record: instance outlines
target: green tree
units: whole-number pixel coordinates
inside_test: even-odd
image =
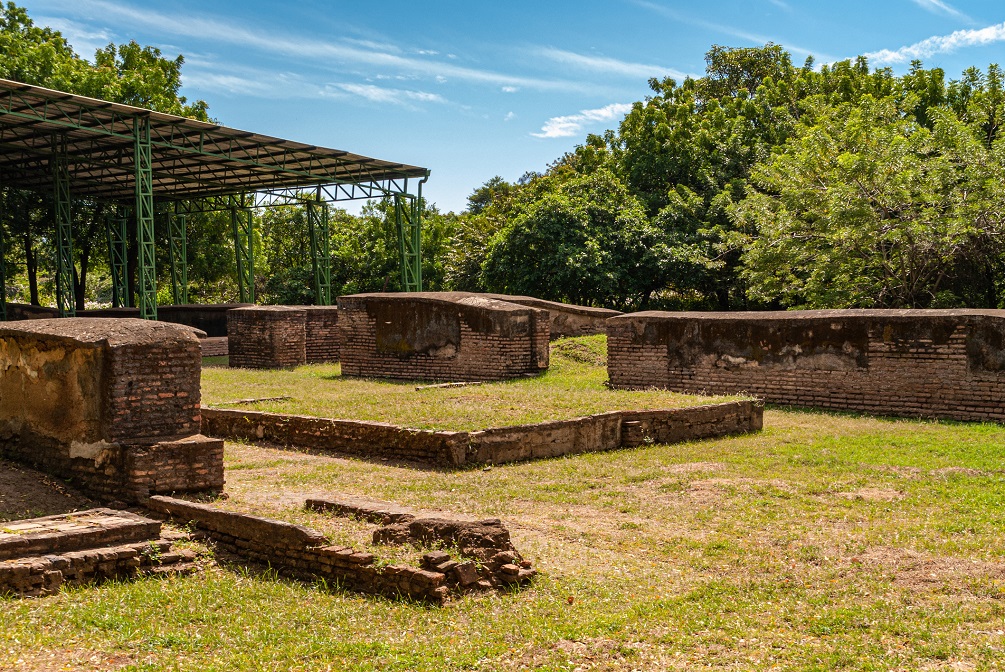
[[[559,183],[528,205],[493,238],[483,266],[483,278],[486,290],[512,294],[523,294],[586,305],[603,305],[627,308],[643,306],[660,284],[658,256],[659,232],[650,225],[640,204],[614,175],[605,169],[595,173]]]
[[[952,290],[954,272],[961,261],[1000,236],[1005,203],[1003,147],[996,145],[989,151],[949,109],[927,108],[934,131],[922,126],[890,97],[876,99],[866,95],[856,104],[823,107],[815,112],[816,123],[803,125],[781,153],[757,166],[752,173],[757,189],[731,211],[740,223],[755,235],[743,255],[744,273],[752,298],[793,307],[921,307],[957,305],[962,301]]]

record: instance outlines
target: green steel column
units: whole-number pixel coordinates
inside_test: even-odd
[[[416,292],[421,291],[422,284],[421,273],[421,223],[417,199],[412,199],[411,203],[407,202],[405,195],[395,195],[394,200],[396,221],[398,233],[403,290],[407,292]]]
[[[169,233],[169,249],[170,257],[173,301],[177,305],[188,304],[187,239],[187,215],[185,205],[176,202],[174,213],[168,213]]]
[[[330,231],[328,217],[328,209],[321,200],[319,189],[317,202],[311,200],[307,202],[307,211],[310,235],[311,253],[314,281],[314,289],[316,305],[323,306],[332,306],[331,285],[331,270]]]
[[[229,200],[237,266],[240,303],[255,303],[254,282],[253,225],[253,211],[245,205],[245,197],[232,195]]]
[[[3,227],[0,223],[0,321],[7,321],[6,294],[6,286],[5,249],[5,241]]]
[[[57,305],[60,317],[75,316],[75,301],[73,279],[73,251],[71,202],[66,137],[62,135],[54,135],[52,140],[53,150],[51,165],[54,189],[54,199],[57,257],[56,285]]]
[[[148,116],[137,116],[134,121],[135,210],[137,230],[138,268],[137,292],[141,318],[157,320],[156,273],[154,227],[154,205],[153,198],[150,120]]]
[[[129,306],[128,275],[128,248],[127,238],[128,216],[125,210],[116,209],[108,214],[105,220],[107,242],[112,284],[112,302],[114,307]]]

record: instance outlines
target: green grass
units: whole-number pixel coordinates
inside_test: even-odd
[[[893,420],[769,408],[763,432],[752,435],[456,471],[434,471],[229,443],[225,458],[228,499],[221,506],[316,527],[338,542],[366,547],[370,526],[302,510],[305,497],[338,493],[388,500],[429,513],[444,511],[475,517],[501,517],[511,529],[515,545],[542,574],[530,590],[462,597],[441,608],[345,593],[336,586],[311,586],[228,568],[212,568],[201,575],[73,589],[42,599],[0,599],[0,670],[344,670],[348,671],[769,669],[798,670],[997,670],[1005,667],[1005,426]],[[578,352],[556,358],[555,383],[596,368],[591,354]],[[341,385],[309,368],[277,377],[320,387]],[[274,382],[261,391],[235,383],[232,399],[286,392]],[[364,383],[402,389],[391,406],[422,397],[410,385]],[[416,552],[369,547],[387,563]],[[560,397],[593,384],[567,380]],[[545,377],[512,385],[550,385]]]
[[[724,401],[740,397],[701,397],[658,390],[636,391],[617,391],[606,388],[607,375],[605,366],[606,340],[604,335],[561,340],[553,345],[550,369],[541,376],[472,386],[415,390],[423,383],[343,378],[338,365],[309,365],[290,370],[253,370],[228,368],[216,357],[204,367],[202,381],[203,403],[212,406],[334,418],[379,421],[420,429],[473,430],[572,418],[615,410],[672,408]],[[233,404],[229,401],[290,396],[288,400]]]
[[[504,518],[517,545],[543,574],[530,590],[461,598],[439,608],[363,596],[220,568],[189,578],[141,581],[70,590],[42,600],[0,600],[0,669],[361,670],[787,669],[792,670],[1001,669],[1005,656],[1005,474],[1000,463],[1005,429],[999,426],[884,420],[832,414],[768,410],[761,434],[451,472],[426,471],[234,444],[227,444],[228,507],[314,525],[337,537],[359,538],[364,526],[302,511],[306,494],[338,492],[385,499],[425,510]]]

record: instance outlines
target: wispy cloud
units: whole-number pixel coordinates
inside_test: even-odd
[[[872,64],[898,64],[907,63],[916,59],[923,59],[941,53],[949,53],[965,47],[984,46],[995,43],[1005,41],[1005,22],[979,29],[959,30],[944,36],[934,36],[913,44],[901,47],[895,50],[886,49],[864,54]]]
[[[608,122],[623,116],[632,109],[632,104],[614,103],[600,108],[580,111],[578,114],[554,117],[545,122],[540,133],[532,133],[533,136],[543,138],[553,138],[572,137],[578,135],[587,124],[598,122]]]
[[[280,56],[314,60],[319,63],[335,63],[374,67],[431,77],[442,77],[497,86],[516,86],[541,90],[583,91],[588,85],[578,82],[518,76],[445,62],[428,57],[414,58],[400,54],[400,49],[372,42],[353,40],[324,41],[281,35],[270,29],[259,30],[243,26],[231,19],[217,19],[206,15],[172,14],[127,6],[108,0],[78,0],[75,7],[89,13],[115,19],[128,25],[154,28],[162,34],[173,34],[187,37],[227,43]],[[447,59],[453,60],[455,56],[447,53]]]
[[[115,36],[105,30],[96,30],[91,27],[82,24],[62,17],[50,16],[37,16],[32,18],[36,25],[47,26],[59,31],[73,47],[77,54],[91,61],[97,50],[103,48],[115,40]]]
[[[686,74],[678,70],[660,65],[628,62],[609,57],[586,55],[549,47],[536,50],[538,54],[555,62],[598,73],[611,74],[638,78],[661,77],[668,75],[680,79],[686,78]]]
[[[972,22],[972,19],[968,16],[942,0],[913,0],[914,3],[925,10],[937,14],[950,16]]]
[[[768,0],[771,4],[784,10],[788,11],[792,10],[789,4],[783,0]]]
[[[629,0],[633,4],[678,22],[695,26],[758,44],[764,44],[770,42],[781,44],[791,53],[802,56],[812,56],[826,63],[835,59],[818,51],[812,50],[775,38],[754,33],[723,24],[703,20],[677,11],[661,4],[644,0]]]
[[[343,83],[329,84],[326,89],[329,93],[333,91],[340,92],[375,103],[396,105],[406,107],[413,107],[412,102],[433,103],[447,103],[446,99],[438,94],[413,90],[387,88],[369,84]]]

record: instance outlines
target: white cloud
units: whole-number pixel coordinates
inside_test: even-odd
[[[519,87],[511,86],[503,86],[502,88],[501,86],[501,91],[505,93],[515,93],[519,91]]]
[[[506,122],[510,121],[516,117],[515,113],[511,111],[505,115],[504,120]]]
[[[613,103],[601,108],[580,111],[578,114],[554,117],[545,122],[540,133],[531,133],[534,137],[549,138],[572,137],[578,135],[585,125],[595,122],[605,122],[614,120],[627,114],[632,108],[632,104]]]
[[[591,71],[640,78],[644,78],[669,76],[682,79],[688,75],[678,70],[660,65],[635,63],[623,61],[609,57],[585,55],[555,48],[542,48],[537,51],[542,56],[556,62]]]
[[[37,26],[46,26],[59,31],[79,55],[92,61],[96,51],[103,48],[115,40],[115,36],[106,30],[96,30],[91,27],[82,24],[65,18],[52,16],[36,16],[32,19]]]
[[[525,77],[469,67],[426,58],[414,58],[400,55],[400,49],[377,43],[354,40],[326,41],[278,34],[270,28],[256,29],[241,25],[230,18],[215,18],[204,15],[162,13],[157,11],[118,4],[112,0],[77,0],[74,8],[83,13],[117,20],[129,26],[142,26],[156,29],[162,34],[172,34],[218,42],[224,42],[281,56],[312,60],[319,63],[332,62],[390,69],[431,77],[442,76],[481,84],[518,86],[538,90],[583,92],[592,88],[586,83]],[[455,54],[447,54],[447,59],[457,59]]]
[[[962,19],[968,21],[973,20],[968,16],[942,0],[913,0],[918,6],[927,11],[938,14],[942,14]]]
[[[370,84],[336,83],[328,86],[327,91],[336,93],[341,92],[376,103],[397,105],[412,108],[411,101],[429,103],[447,103],[446,99],[438,94],[420,91],[385,88]]]
[[[789,4],[783,0],[767,0],[772,4],[784,10],[788,11],[792,10]]]
[[[944,36],[934,36],[913,44],[901,47],[895,50],[886,49],[864,54],[872,64],[898,64],[907,63],[916,59],[923,59],[941,53],[948,53],[964,47],[984,46],[998,42],[1005,41],[1005,22],[979,29],[959,30]]]

